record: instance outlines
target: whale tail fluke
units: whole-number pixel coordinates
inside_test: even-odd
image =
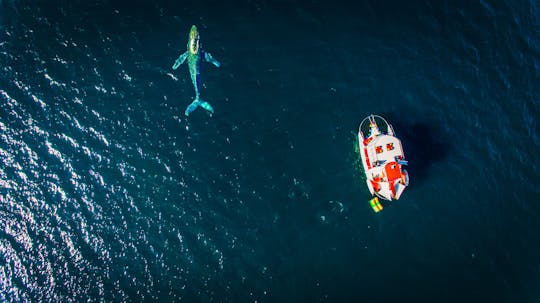
[[[213,114],[214,111],[212,106],[207,102],[199,99],[200,98],[196,98],[190,105],[189,104],[185,111],[185,115],[188,116],[192,112],[199,106],[210,112],[210,114]]]

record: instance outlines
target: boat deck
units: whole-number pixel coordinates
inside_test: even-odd
[[[373,148],[368,148],[368,157],[371,163],[369,164],[373,167],[383,164],[391,162],[395,162],[397,157],[403,156],[403,150],[400,141],[395,137],[387,135],[377,136],[373,141],[369,143],[369,147],[375,147]]]

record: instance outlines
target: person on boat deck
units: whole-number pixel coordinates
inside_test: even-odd
[[[374,161],[374,166],[379,166],[377,165],[383,164],[387,161],[385,160],[378,160]]]
[[[399,155],[395,157],[397,163],[403,165],[408,165],[408,161],[404,160],[402,156],[400,155]]]

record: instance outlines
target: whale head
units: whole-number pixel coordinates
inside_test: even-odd
[[[193,54],[198,54],[199,50],[199,40],[200,38],[199,33],[196,26],[194,24],[191,28],[189,36],[188,48],[190,53]]]

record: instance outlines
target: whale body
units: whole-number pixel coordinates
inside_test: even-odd
[[[200,43],[200,36],[196,26],[194,24],[191,28],[187,45],[187,50],[179,56],[172,67],[175,70],[187,60],[188,65],[191,78],[195,91],[195,98],[191,104],[189,104],[185,111],[185,115],[187,116],[199,106],[207,110],[212,114],[214,111],[211,105],[207,102],[200,99],[200,95],[201,77],[200,73],[202,60],[209,62],[218,67],[221,65],[217,60],[213,58],[211,54],[202,49]]]

